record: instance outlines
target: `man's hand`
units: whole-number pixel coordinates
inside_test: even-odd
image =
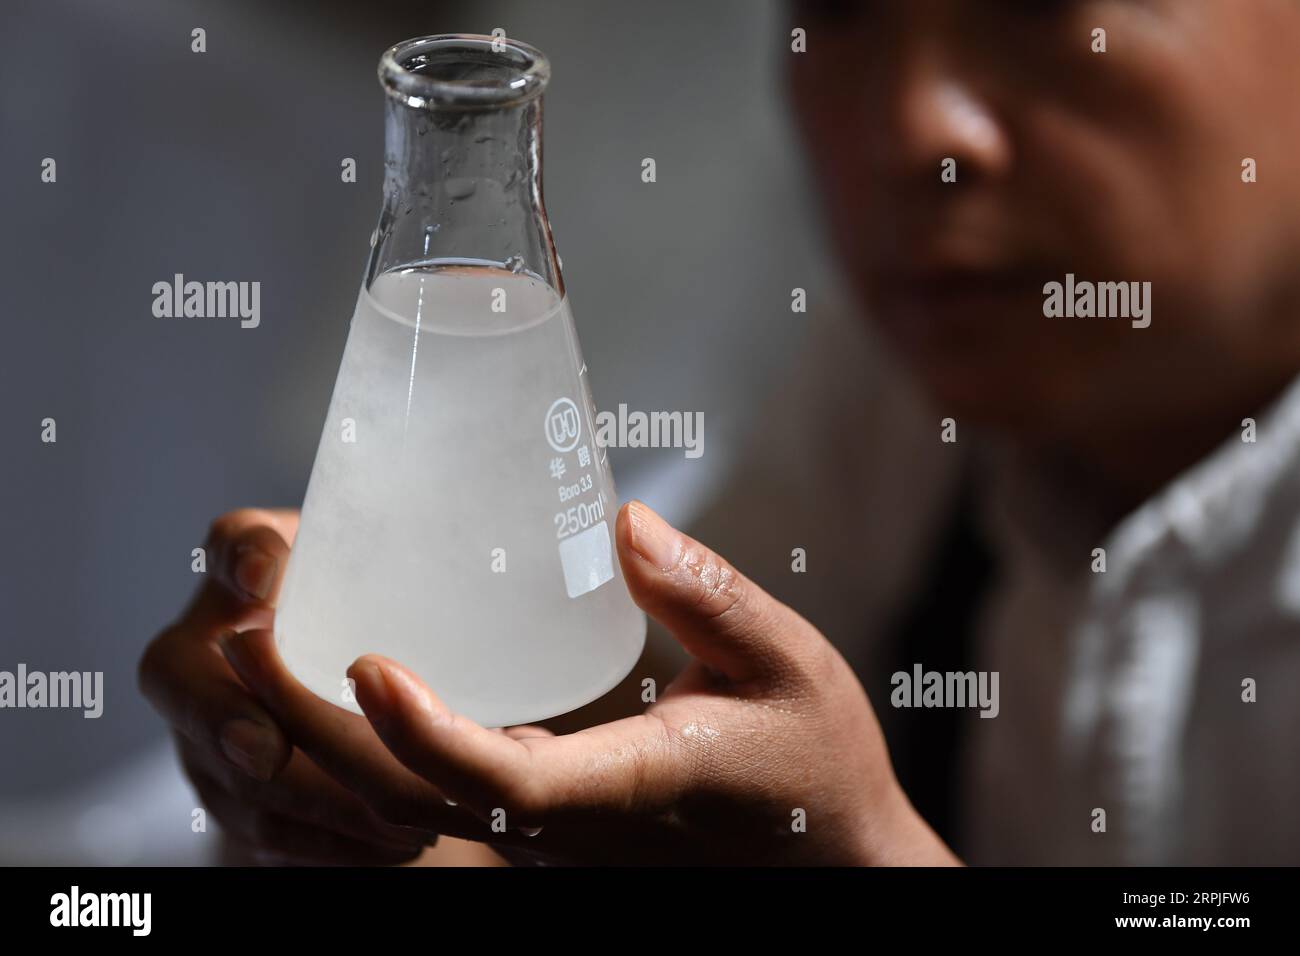
[[[297,512],[250,510],[228,513],[213,524],[207,543],[209,578],[183,617],[151,642],[139,666],[141,691],[172,726],[183,765],[207,807],[231,835],[272,861],[306,863],[396,863],[414,858],[433,836],[385,823],[362,802],[291,745],[265,708],[246,690],[220,653],[218,638],[238,628],[270,626],[276,593],[298,523]],[[379,754],[387,753],[372,734],[369,743]]]
[[[694,660],[643,714],[557,738],[536,727],[492,732],[448,711],[420,680],[396,662],[375,656],[361,657],[349,671],[367,721],[315,696],[286,672],[266,624],[224,637],[222,647],[235,672],[303,754],[387,824],[490,842],[515,860],[591,863],[774,863],[951,864],[957,860],[913,810],[893,775],[881,733],[865,693],[844,660],[809,622],[759,589],[717,555],[669,526],[636,501],[620,511],[616,533],[620,562],[633,600],[671,631]]]

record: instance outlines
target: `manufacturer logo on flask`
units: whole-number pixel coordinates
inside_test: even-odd
[[[576,404],[570,398],[559,398],[548,409],[544,425],[548,442],[556,452],[566,452],[577,446],[581,429],[580,418]]]

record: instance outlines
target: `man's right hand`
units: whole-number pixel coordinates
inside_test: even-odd
[[[229,512],[213,523],[207,542],[208,579],[181,618],[156,637],[147,648],[139,666],[140,689],[173,728],[182,764],[204,803],[231,836],[248,845],[269,862],[332,864],[390,864],[412,860],[437,836],[384,822],[353,794],[323,772],[289,742],[266,710],[249,694],[224,657],[218,643],[222,636],[240,629],[270,627],[281,579],[298,523],[297,511],[246,509]],[[376,738],[376,751],[387,754]]]

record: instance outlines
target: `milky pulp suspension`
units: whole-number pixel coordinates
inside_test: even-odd
[[[591,401],[568,307],[545,282],[506,270],[463,266],[399,270],[379,275],[359,297],[282,590],[275,625],[280,652],[293,673],[317,695],[357,712],[344,673],[360,653],[380,652],[412,668],[454,710],[490,727],[526,722],[565,712],[597,698],[624,677],[641,653],[646,623],[626,591],[612,539],[617,502],[605,454],[594,442]]]

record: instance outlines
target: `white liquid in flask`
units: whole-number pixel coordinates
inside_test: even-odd
[[[489,727],[540,720],[587,704],[617,684],[635,664],[644,643],[645,618],[627,594],[612,541],[617,500],[605,454],[594,442],[591,400],[567,302],[543,281],[496,267],[412,267],[379,275],[359,296],[279,602],[275,626],[280,652],[291,671],[317,695],[358,713],[344,673],[361,653],[383,653],[415,671],[451,709]]]

